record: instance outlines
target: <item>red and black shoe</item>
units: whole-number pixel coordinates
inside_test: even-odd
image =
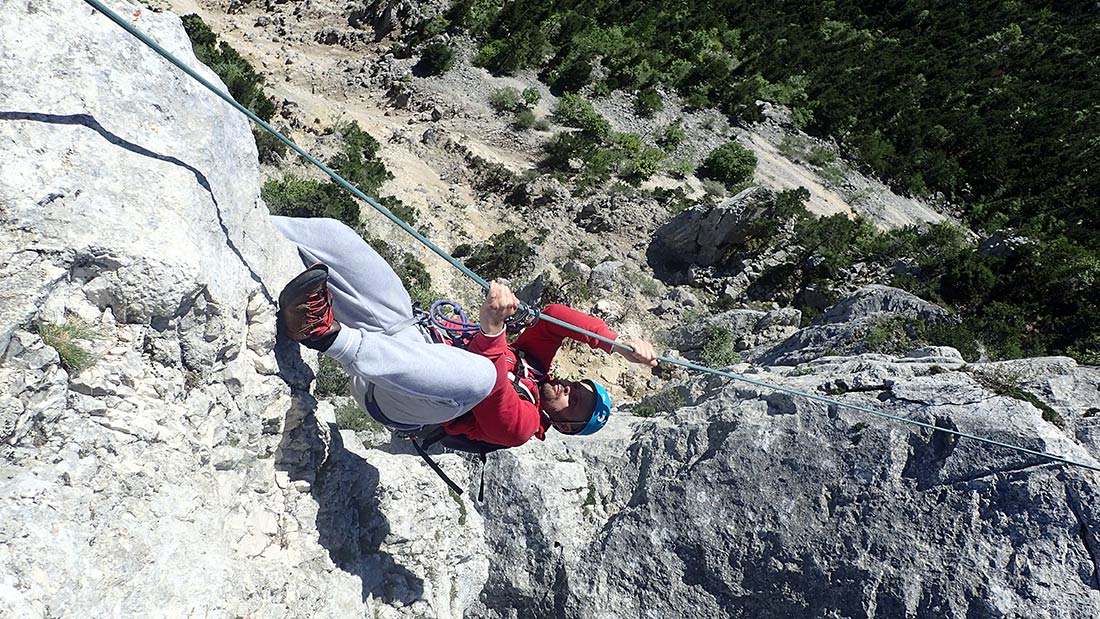
[[[307,347],[321,351],[327,350],[334,340],[341,327],[340,323],[334,320],[332,305],[332,295],[327,286],[328,267],[321,262],[308,268],[285,286],[279,297],[279,318],[282,322],[287,336]]]

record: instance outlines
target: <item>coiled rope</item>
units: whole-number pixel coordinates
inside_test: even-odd
[[[84,1],[135,37],[286,145],[347,190],[393,222],[487,291],[489,283],[380,204],[368,196],[199,74],[98,0]],[[682,360],[658,355],[657,361],[739,381],[762,388],[864,413],[930,430],[941,432],[1030,455],[1046,460],[1100,472],[1100,466],[944,427],[805,392],[760,381]],[[621,350],[633,352],[633,347],[580,328],[537,311],[524,303],[520,311],[582,334]]]

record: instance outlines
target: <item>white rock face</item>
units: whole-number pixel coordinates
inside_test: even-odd
[[[336,431],[331,408],[321,407],[306,391],[313,376],[295,344],[276,338],[274,296],[302,267],[294,249],[269,225],[267,209],[260,200],[256,150],[246,119],[86,4],[75,0],[9,0],[0,13],[0,418],[0,615],[15,617],[90,616],[327,617],[459,617],[479,593],[488,573],[480,517],[463,503],[447,499],[438,480],[411,457],[364,451]],[[156,41],[219,84],[212,73],[197,63],[177,17],[114,1],[112,6]],[[41,338],[39,325],[85,324],[79,345],[91,354],[91,366],[78,372]]]

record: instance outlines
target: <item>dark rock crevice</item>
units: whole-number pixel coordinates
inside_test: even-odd
[[[1094,590],[1100,590],[1100,534],[1090,527],[1090,520],[1083,515],[1083,510],[1080,495],[1067,485],[1065,489],[1067,504],[1077,521],[1079,526],[1078,532],[1087,553],[1091,560],[1093,567],[1092,577],[1090,585]]]

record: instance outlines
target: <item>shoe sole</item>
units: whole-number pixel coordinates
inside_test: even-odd
[[[292,299],[306,292],[316,289],[320,283],[321,284],[327,280],[328,274],[328,267],[321,262],[311,266],[288,283],[281,292],[279,298],[279,305],[280,309],[287,307]]]

